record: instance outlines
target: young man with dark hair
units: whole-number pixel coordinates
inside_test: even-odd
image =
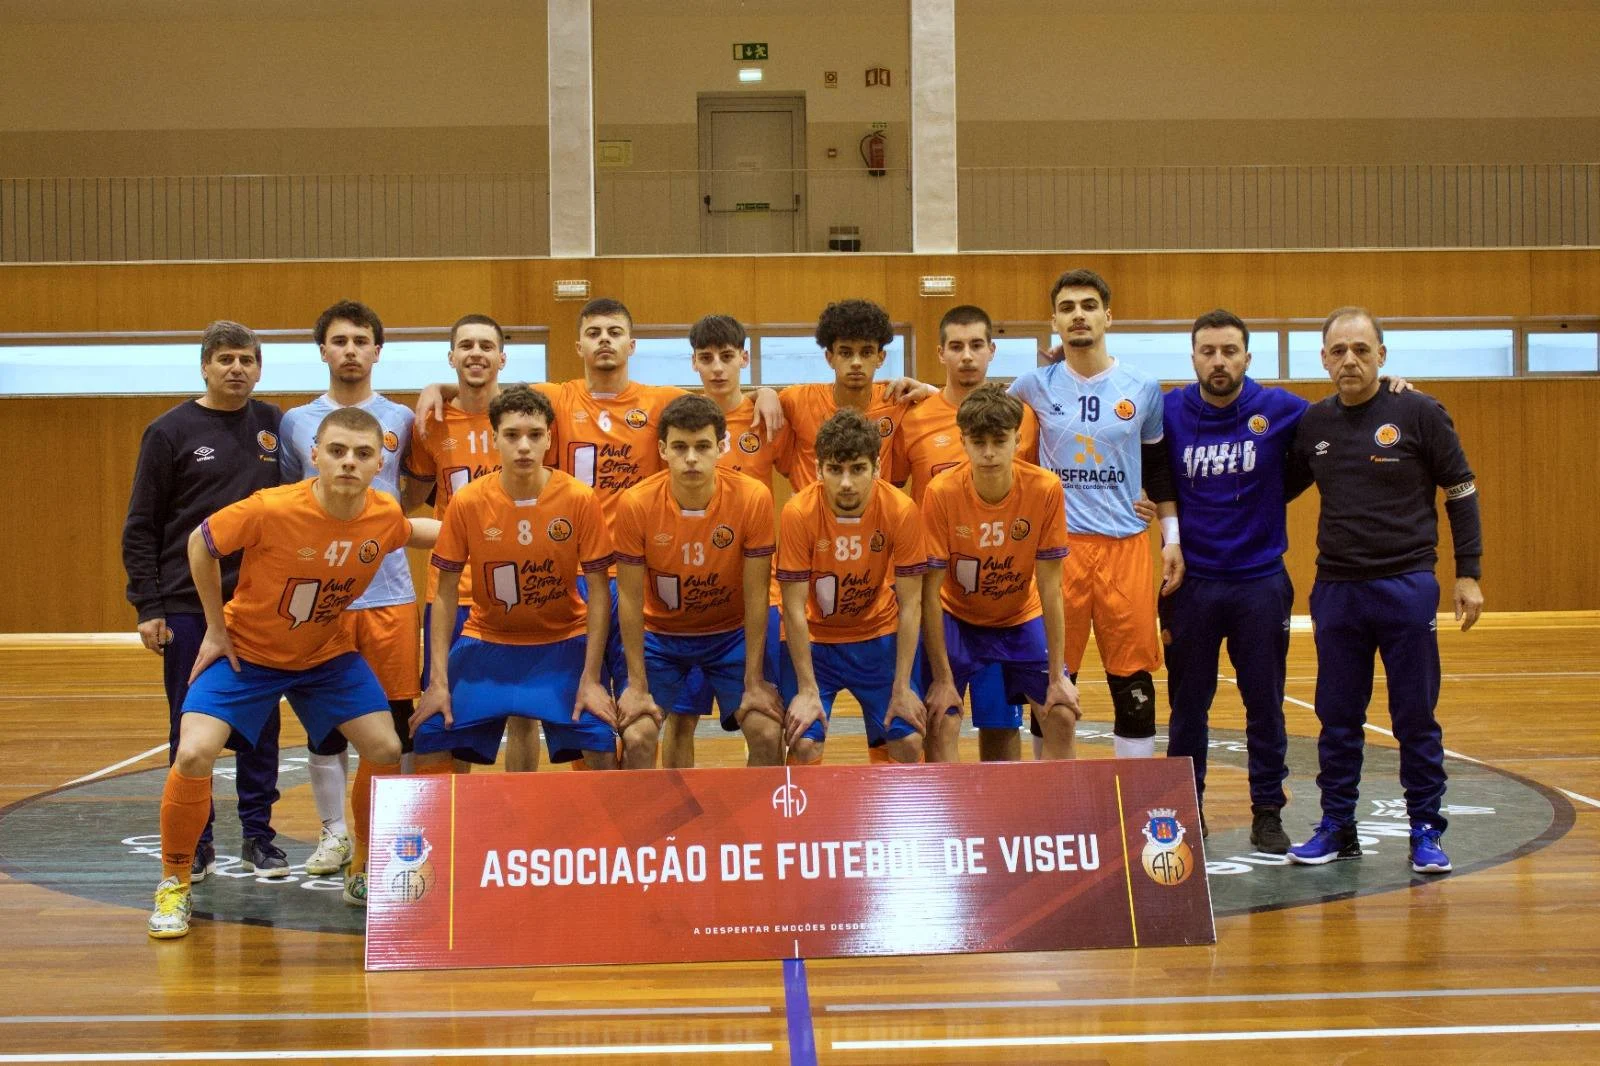
[[[878,476],[881,439],[878,428],[859,412],[845,408],[828,417],[817,433],[814,447],[820,477],[785,502],[780,519],[778,577],[782,590],[786,639],[780,685],[787,707],[785,735],[794,763],[819,762],[827,723],[837,692],[850,690],[862,706],[872,762],[920,762],[925,713],[921,698],[920,648],[922,577],[928,566],[920,517],[910,500]]]
[[[627,685],[617,704],[627,766],[654,766],[658,731],[664,734],[664,766],[692,767],[698,708],[681,703],[693,673],[701,675],[714,694],[725,731],[744,731],[751,765],[780,765],[783,760],[782,711],[774,687],[778,671],[764,667],[776,657],[777,611],[769,611],[768,594],[775,543],[772,495],[758,480],[719,467],[719,451],[728,429],[721,409],[707,397],[685,396],[672,401],[662,413],[657,439],[665,469],[622,494],[612,526],[617,556],[619,615],[628,670]],[[663,705],[673,708],[663,723]]]
[[[566,474],[543,465],[555,412],[547,397],[522,385],[499,392],[488,412],[501,462],[498,472],[463,485],[446,512],[431,564],[440,574],[432,621],[430,680],[413,718],[419,763],[448,769],[448,752],[484,765],[495,763],[509,718],[542,723],[552,761],[578,752],[591,770],[615,768],[614,706],[599,677],[609,624],[608,612],[586,606],[604,595],[613,551],[595,492]],[[476,571],[471,609],[461,637],[450,640],[462,575]],[[590,589],[587,601],[578,591],[579,574]],[[537,768],[537,745],[530,745],[531,770]]]
[[[785,420],[792,432],[792,446],[778,456],[775,465],[797,492],[817,480],[817,457],[813,443],[823,423],[839,410],[851,409],[862,413],[878,432],[880,441],[879,463],[888,481],[905,481],[905,473],[893,467],[892,439],[907,410],[906,404],[931,395],[934,390],[910,379],[897,378],[894,382],[874,382],[874,375],[884,362],[885,350],[895,336],[888,314],[871,300],[851,299],[828,304],[819,318],[815,338],[835,376],[834,382],[789,385],[780,394]]]
[[[372,778],[399,772],[400,746],[383,688],[355,647],[341,614],[374,577],[386,553],[402,546],[431,547],[437,533],[436,521],[406,519],[393,498],[370,488],[381,463],[383,429],[373,416],[354,407],[331,412],[317,429],[313,457],[317,478],[258,492],[209,516],[189,537],[188,558],[207,624],[184,705],[178,755],[168,774],[161,806],[163,876],[147,930],[153,938],[178,938],[189,932],[191,863],[210,810],[213,762],[235,730],[252,744],[285,697],[316,743],[335,730],[347,735],[362,756],[353,796],[355,845],[344,887],[347,903],[366,905],[365,863]],[[243,552],[236,595],[224,607],[219,559],[234,552]]]
[[[262,372],[260,343],[253,330],[232,321],[215,321],[202,337],[200,367],[206,390],[203,396],[174,407],[150,424],[142,437],[122,539],[123,562],[128,576],[127,597],[138,613],[138,631],[144,647],[163,656],[163,680],[169,708],[169,765],[177,758],[183,704],[205,629],[205,614],[187,562],[187,537],[207,515],[280,482],[279,408],[250,397]],[[275,844],[270,812],[277,799],[279,716],[274,707],[252,746],[236,735],[228,741],[236,750],[236,787],[243,840],[241,851],[242,868],[271,878],[288,874],[286,856]],[[195,847],[190,879],[198,883],[216,869],[211,810]],[[231,598],[238,579],[239,556],[230,555],[221,560],[221,596]]]
[[[1092,270],[1072,270],[1061,275],[1052,286],[1053,324],[1063,343],[1064,360],[1020,375],[1009,391],[1034,409],[1040,428],[1040,464],[1057,475],[1064,487],[1071,552],[1063,566],[1067,662],[1075,680],[1092,624],[1106,673],[1114,710],[1114,744],[1117,757],[1153,756],[1156,712],[1153,672],[1162,662],[1156,619],[1156,593],[1144,520],[1134,508],[1142,488],[1154,500],[1161,518],[1163,543],[1161,594],[1171,594],[1183,580],[1183,564],[1170,464],[1163,442],[1163,400],[1157,381],[1116,361],[1106,350],[1105,334],[1111,323],[1109,285]]]
[[[1481,528],[1475,479],[1451,420],[1439,402],[1418,392],[1396,392],[1380,388],[1379,371],[1387,357],[1381,324],[1363,307],[1340,307],[1323,324],[1322,362],[1338,392],[1310,407],[1300,422],[1290,454],[1290,494],[1314,482],[1320,493],[1317,575],[1310,602],[1318,660],[1315,705],[1321,728],[1318,744],[1322,818],[1310,840],[1289,850],[1292,862],[1314,865],[1361,855],[1355,823],[1367,707],[1371,698],[1375,653],[1385,663],[1392,730],[1400,748],[1400,778],[1410,819],[1410,862],[1413,872],[1437,875],[1453,868],[1439,841],[1447,826],[1441,808],[1446,786],[1441,730],[1435,714],[1441,680],[1437,636],[1437,494],[1442,488],[1453,537],[1456,575],[1453,597],[1456,619],[1468,630],[1481,615]]]
[[[700,378],[704,395],[718,406],[726,420],[727,428],[718,464],[724,468],[753,477],[770,488],[775,458],[792,446],[792,427],[786,426],[773,437],[755,430],[756,414],[754,396],[745,394],[741,387],[741,373],[750,363],[746,330],[738,320],[728,315],[715,314],[702,317],[691,327],[689,336],[692,364]]]
[[[406,498],[400,463],[410,441],[413,413],[372,389],[372,373],[381,356],[383,327],[377,314],[364,304],[346,299],[319,315],[314,331],[329,374],[329,390],[319,398],[285,413],[281,427],[284,482],[300,481],[311,472],[315,429],[329,412],[351,407],[371,413],[383,427],[382,463],[372,485],[400,502]],[[348,607],[344,616],[357,648],[384,687],[404,754],[411,751],[409,720],[420,689],[416,598],[404,549],[389,553],[364,595]],[[347,739],[337,732],[330,734],[325,745],[309,744],[308,772],[321,825],[318,845],[305,864],[306,873],[320,876],[336,873],[350,859],[351,845],[345,817]]]
[[[1007,702],[1030,702],[1045,734],[1047,758],[1071,757],[1073,732],[1079,715],[1077,693],[1063,666],[1064,618],[1060,568],[1068,549],[1062,488],[1057,477],[1015,456],[1024,406],[995,383],[974,389],[957,412],[960,437],[969,461],[935,477],[922,502],[930,565],[922,590],[925,650],[931,678],[925,700],[929,717],[925,745],[928,761],[958,761],[961,700],[971,681],[987,666],[1000,669]],[[1020,759],[1016,723],[980,724],[980,751],[985,762]]]

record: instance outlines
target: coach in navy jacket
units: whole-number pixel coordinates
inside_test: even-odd
[[[1190,756],[1203,804],[1208,742],[1208,715],[1217,687],[1220,648],[1225,641],[1245,707],[1253,844],[1265,852],[1282,855],[1290,845],[1281,823],[1287,748],[1283,704],[1293,589],[1282,560],[1287,547],[1285,481],[1286,454],[1308,402],[1280,388],[1264,387],[1247,376],[1249,330],[1238,316],[1220,309],[1197,318],[1192,330],[1192,357],[1198,381],[1167,395],[1163,425],[1176,483],[1187,580],[1161,602],[1170,712],[1168,756]]]

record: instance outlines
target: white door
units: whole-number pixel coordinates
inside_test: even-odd
[[[783,253],[805,249],[804,96],[701,96],[699,107],[701,213],[701,250],[706,253]]]

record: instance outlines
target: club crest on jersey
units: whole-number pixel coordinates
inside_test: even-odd
[[[1178,819],[1174,809],[1155,809],[1149,811],[1149,820],[1141,830],[1147,841],[1141,855],[1141,863],[1145,873],[1155,882],[1164,886],[1175,886],[1186,880],[1193,871],[1194,863],[1192,851],[1184,840],[1186,830]]]
[[[1392,423],[1386,423],[1377,428],[1374,434],[1374,441],[1379,447],[1388,448],[1393,447],[1400,439],[1400,429]]]
[[[368,539],[361,544],[358,550],[358,559],[364,564],[370,564],[378,558],[381,549],[379,543],[374,539]]]
[[[719,549],[726,548],[732,544],[734,539],[734,530],[726,524],[720,524],[713,531],[711,539],[714,546]]]
[[[882,552],[886,546],[886,537],[883,531],[879,530],[874,532],[869,545],[872,552],[877,553]]]
[[[749,454],[753,454],[759,451],[761,443],[759,435],[752,431],[746,431],[739,436],[738,445],[741,451]]]
[[[396,433],[391,430],[386,430],[383,435],[382,442],[384,449],[389,452],[396,452],[399,447],[399,439]]]
[[[630,427],[637,430],[645,428],[648,424],[648,415],[644,410],[637,408],[628,410],[624,417],[625,423]]]
[[[492,526],[487,528],[483,531],[485,539],[491,541],[499,541],[503,535],[503,530],[496,526]]]
[[[1031,530],[1031,524],[1024,518],[1018,517],[1012,524],[1010,530],[1010,536],[1012,540],[1019,541],[1024,540],[1029,534]]]
[[[1137,412],[1136,405],[1130,399],[1124,398],[1119,400],[1113,408],[1114,412],[1118,418],[1124,421],[1132,420],[1135,416]]]
[[[276,452],[278,445],[278,436],[269,430],[260,430],[256,436],[257,443],[263,451],[270,453]]]
[[[654,535],[653,539],[656,544],[665,546],[671,544],[673,540],[672,534],[665,532],[659,532]]]
[[[547,534],[551,540],[558,542],[564,542],[572,536],[573,528],[571,522],[565,518],[556,518],[550,522],[547,528]]]
[[[894,424],[892,419],[887,416],[882,416],[877,421],[877,428],[881,438],[887,438],[891,436],[894,430]]]
[[[1247,427],[1251,433],[1259,436],[1265,434],[1270,426],[1269,420],[1264,415],[1256,414],[1247,420]]]

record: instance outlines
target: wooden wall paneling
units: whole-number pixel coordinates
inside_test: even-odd
[[[1600,315],[1600,287],[1595,280],[1600,277],[1600,249],[1533,250],[1529,253],[1531,281],[1530,314],[1538,316]]]
[[[1381,317],[1504,316],[1527,314],[1530,305],[1528,252],[1520,250],[1424,250],[1412,252],[1298,252],[1269,254],[1276,279],[1278,317],[1318,318],[1339,305],[1366,305]]]

